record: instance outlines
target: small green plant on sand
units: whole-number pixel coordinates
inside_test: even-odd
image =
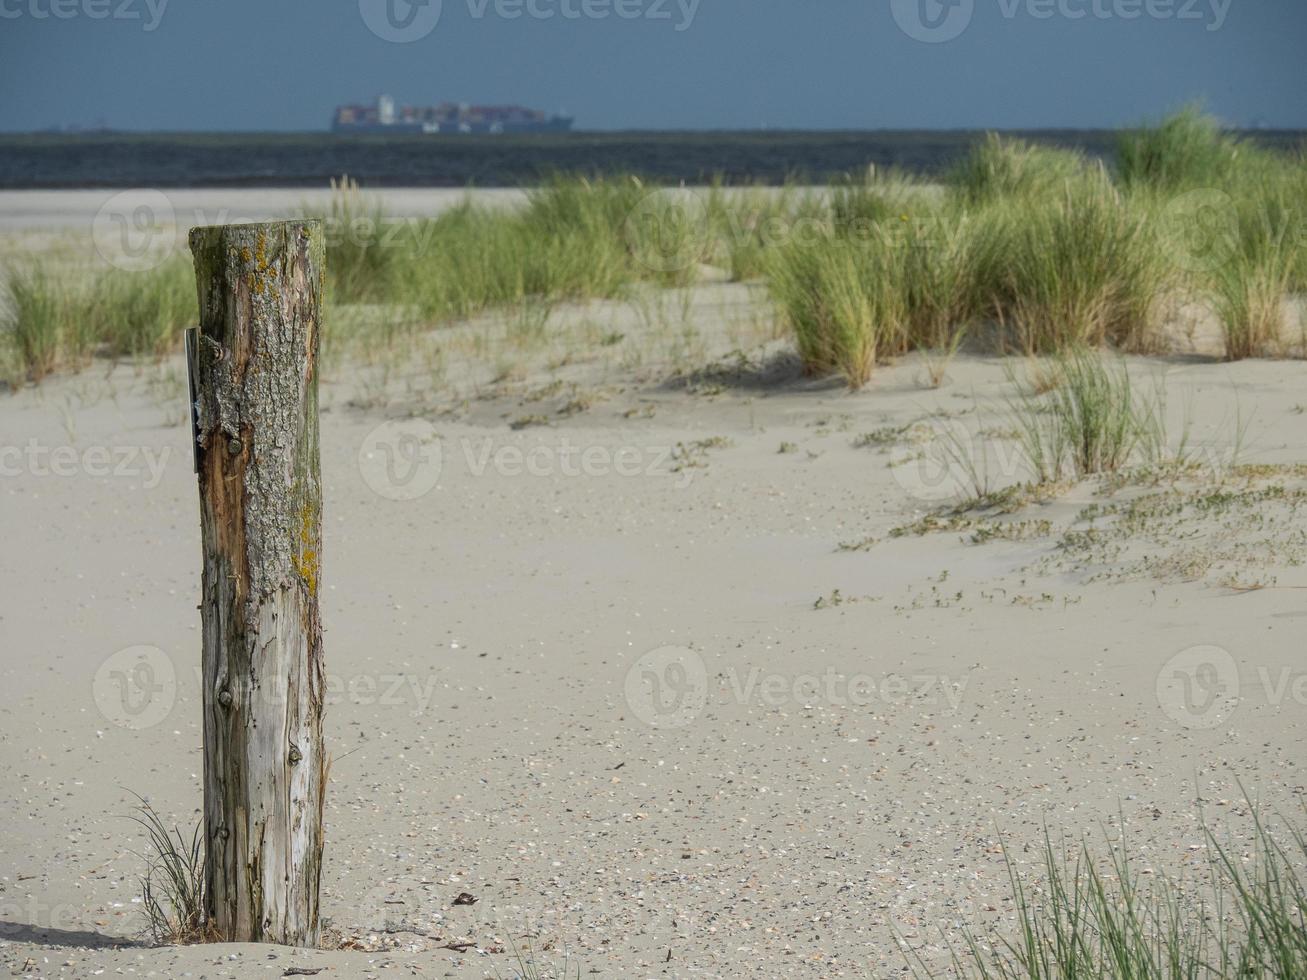
[[[497,980],[579,980],[581,973],[581,965],[572,961],[565,950],[562,959],[559,963],[542,960],[532,946],[528,945],[524,952],[514,944],[513,949],[514,965],[507,977],[496,970]]]
[[[205,857],[200,823],[196,826],[188,841],[177,827],[167,828],[159,815],[147,801],[139,797],[140,802],[132,817],[147,833],[150,850],[142,856],[146,863],[146,870],[140,878],[143,911],[149,936],[155,943],[174,945],[209,941],[213,938],[206,924],[204,887]]]
[[[1011,403],[1011,415],[1021,446],[1037,481],[1045,483],[1117,471],[1128,463],[1137,450],[1163,451],[1166,445],[1164,409],[1160,393],[1150,399],[1135,393],[1123,362],[1113,362],[1094,351],[1076,350],[1056,358],[1062,383],[1041,395],[1026,395]]]

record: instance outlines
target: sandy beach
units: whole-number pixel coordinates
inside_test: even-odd
[[[188,225],[272,220],[303,209],[326,209],[333,194],[329,188],[281,189],[198,189],[76,190],[0,190],[0,231],[9,232],[25,229],[87,231],[106,205],[124,213],[141,205],[152,206],[162,197],[178,224]],[[469,192],[459,189],[400,189],[375,192],[390,215],[397,217],[432,217],[464,200]],[[474,192],[478,203],[511,205],[523,201],[525,192],[512,189],[487,189]]]
[[[552,309],[543,341],[513,345],[513,318],[492,314],[423,335],[406,358],[329,357],[322,375],[323,586],[330,768],[322,904],[332,948],[314,951],[246,944],[151,948],[140,939],[141,830],[128,819],[139,794],[188,834],[201,807],[199,529],[182,360],[105,362],[0,396],[0,531],[9,559],[0,567],[3,835],[0,839],[0,959],[14,976],[279,977],[297,967],[327,978],[513,976],[515,949],[583,976],[692,978],[909,976],[908,949],[942,970],[965,928],[1013,921],[1007,864],[1037,876],[1046,831],[1061,843],[1127,841],[1143,872],[1191,880],[1203,874],[1202,816],[1239,850],[1252,834],[1245,793],[1270,813],[1299,814],[1307,788],[1307,671],[1302,654],[1307,542],[1294,496],[1307,487],[1302,360],[1219,361],[1196,337],[1181,353],[1125,361],[1140,389],[1165,389],[1167,410],[1200,462],[1180,478],[1079,484],[1013,511],[933,518],[958,486],[932,449],[947,437],[990,460],[1022,381],[1001,357],[964,347],[935,389],[918,353],[878,368],[864,391],[803,375],[759,285],[708,278],[693,287]],[[92,224],[111,192],[0,192],[3,250],[88,246]],[[177,216],[267,218],[307,200],[300,191],[169,192]],[[464,197],[462,192],[404,191],[383,194],[392,215],[432,216]],[[1132,531],[1085,513],[1160,495],[1175,507],[1140,510]],[[998,454],[998,483],[1019,477]]]

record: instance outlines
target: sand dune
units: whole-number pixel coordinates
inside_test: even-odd
[[[323,382],[324,588],[331,766],[323,904],[340,949],[305,951],[246,945],[155,949],[129,944],[139,933],[140,832],[126,819],[138,793],[187,829],[200,807],[199,536],[180,364],[104,365],[0,397],[3,688],[0,956],[22,975],[281,976],[288,967],[329,968],[322,976],[492,976],[509,971],[513,946],[608,977],[898,976],[905,964],[895,936],[936,963],[961,927],[1012,916],[1001,837],[1021,873],[1036,872],[1043,833],[1128,839],[1156,872],[1196,872],[1201,844],[1196,802],[1238,842],[1250,831],[1239,782],[1270,808],[1292,812],[1302,800],[1307,729],[1301,515],[1289,502],[1187,511],[1126,537],[1078,552],[1065,538],[1086,505],[1136,501],[1169,485],[1084,483],[1012,514],[980,514],[933,534],[917,523],[958,488],[932,464],[940,426],[959,425],[968,446],[996,438],[1015,388],[999,358],[964,352],[941,389],[927,389],[916,357],[882,368],[861,394],[798,374],[754,287],[710,283],[641,316],[627,303],[595,303],[556,312],[547,342],[527,350],[498,347],[511,325],[493,317],[434,335],[397,363],[331,360]],[[1307,448],[1301,361],[1223,363],[1193,356],[1129,360],[1140,388],[1164,382],[1176,426],[1187,424],[1202,464],[1173,487],[1183,498],[1274,483],[1301,493]],[[100,197],[35,194],[8,222],[81,222]],[[428,213],[440,192],[389,198],[397,212]],[[241,204],[276,210],[286,199],[240,193]]]

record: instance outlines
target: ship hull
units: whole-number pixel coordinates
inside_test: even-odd
[[[571,131],[573,119],[562,117],[538,122],[464,123],[429,124],[413,123],[335,123],[331,129],[336,134],[403,135],[488,135],[511,134],[556,133]]]

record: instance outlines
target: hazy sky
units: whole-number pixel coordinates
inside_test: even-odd
[[[1307,3],[1302,0],[804,0],[430,0],[412,6],[405,0],[0,0],[0,131],[99,122],[126,129],[323,129],[337,103],[369,100],[383,90],[402,102],[514,102],[575,115],[578,129],[661,128],[1097,127],[1134,123],[1195,99],[1231,123],[1307,128]]]

